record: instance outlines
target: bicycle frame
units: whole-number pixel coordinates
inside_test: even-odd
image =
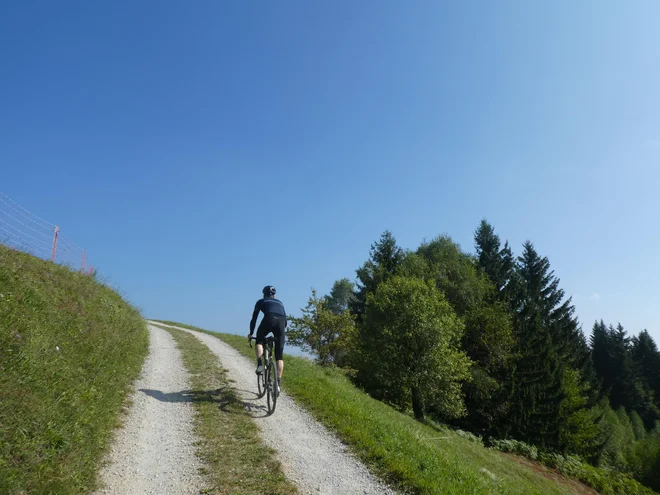
[[[264,369],[262,377],[258,377],[258,380],[263,380],[263,382],[259,381],[259,384],[264,383],[264,389],[263,393],[267,396],[268,413],[271,414],[275,411],[277,400],[279,393],[277,389],[278,383],[277,365],[275,361],[273,361],[274,351],[274,346],[275,338],[271,336],[265,339],[265,344],[263,347],[262,361],[264,366]],[[251,348],[252,346],[252,339],[257,340],[252,336],[249,341]],[[275,373],[273,377],[271,377],[271,373]]]

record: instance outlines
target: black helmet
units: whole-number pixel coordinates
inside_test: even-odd
[[[276,290],[274,286],[267,285],[262,290],[264,297],[274,296],[276,294]]]

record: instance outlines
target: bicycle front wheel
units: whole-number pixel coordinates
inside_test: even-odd
[[[275,362],[271,360],[268,364],[267,375],[266,379],[268,413],[271,415],[274,413],[276,407],[277,399],[277,374]]]

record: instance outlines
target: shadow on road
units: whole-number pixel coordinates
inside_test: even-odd
[[[147,389],[139,389],[139,391],[159,401],[169,403],[184,403],[207,402],[216,403],[223,412],[234,414],[238,414],[239,411],[230,407],[233,404],[240,403],[248,414],[254,418],[262,418],[268,416],[268,414],[265,402],[260,403],[254,402],[260,399],[255,391],[249,391],[226,386],[219,389],[211,390],[187,390],[176,392],[165,393],[159,390]]]

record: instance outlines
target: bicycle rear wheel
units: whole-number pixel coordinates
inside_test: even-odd
[[[257,398],[262,398],[264,395],[266,391],[266,381],[265,379],[266,373],[265,369],[262,373],[257,375],[258,394]]]
[[[277,399],[277,374],[275,362],[271,360],[268,364],[266,380],[267,398],[268,413],[271,415],[274,413],[276,407]]]
[[[259,375],[257,375],[258,389],[258,398],[262,398],[266,393],[266,384],[267,370],[267,366],[269,359],[269,351],[267,347],[265,347],[262,357],[264,365],[262,373]]]

